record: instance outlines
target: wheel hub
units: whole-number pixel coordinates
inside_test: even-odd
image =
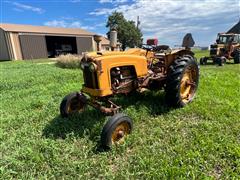
[[[82,111],[84,106],[83,102],[81,102],[81,100],[76,97],[77,98],[72,99],[69,106],[68,107],[68,111],[69,113],[80,112]]]
[[[127,134],[129,134],[130,130],[129,126],[126,122],[122,122],[124,123],[119,124],[115,129],[112,134],[112,138],[111,136],[112,142],[114,144],[121,143]]]
[[[182,77],[180,87],[180,95],[183,102],[186,103],[192,98],[195,92],[196,82],[196,74],[194,69],[190,69],[192,68],[190,67],[186,69]]]

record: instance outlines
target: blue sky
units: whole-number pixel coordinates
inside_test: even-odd
[[[158,38],[161,44],[168,44],[172,46],[176,44],[181,44],[183,36],[187,33],[191,32],[197,45],[205,46],[208,45],[214,41],[218,32],[225,32],[239,20],[240,16],[240,0],[68,0],[64,1],[54,0],[24,0],[20,1],[16,0],[0,0],[1,12],[1,22],[4,23],[29,24],[34,25],[43,25],[60,27],[81,28],[85,29],[89,31],[105,35],[107,31],[105,26],[108,15],[114,10],[122,12],[127,19],[136,21],[137,17],[139,15],[141,23],[140,27],[144,35],[144,39],[151,38]]]

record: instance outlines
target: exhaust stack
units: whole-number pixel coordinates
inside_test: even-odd
[[[97,44],[97,51],[100,51],[100,43],[102,39],[101,40],[101,36],[96,34],[95,36],[94,34],[94,40]]]
[[[117,33],[116,26],[113,26],[110,31],[110,46],[112,51],[114,51],[114,50],[117,46]]]

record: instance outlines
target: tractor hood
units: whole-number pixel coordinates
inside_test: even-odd
[[[140,75],[146,74],[147,70],[145,70],[147,67],[147,62],[146,51],[142,49],[135,48],[125,51],[114,51],[96,52],[92,52],[84,54],[80,64],[82,70],[89,68],[93,71],[96,70],[101,73],[104,69],[109,68],[112,66],[132,65],[139,66],[140,63],[142,67],[138,67],[139,71],[140,71]]]
[[[210,48],[222,48],[226,46],[224,44],[220,44],[214,43],[216,44],[212,44],[211,43]]]
[[[133,48],[129,49],[125,51],[108,51],[98,52],[94,52],[86,53],[86,56],[91,57],[89,58],[97,59],[101,57],[109,56],[124,55],[132,55],[145,56],[146,54],[146,50],[145,50],[138,48]]]

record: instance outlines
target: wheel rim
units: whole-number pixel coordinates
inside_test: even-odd
[[[123,142],[124,138],[129,134],[130,134],[130,126],[127,122],[123,122],[118,125],[117,126],[113,132],[111,137],[112,143],[113,144],[118,144],[122,142]]]
[[[76,97],[74,98],[70,101],[67,111],[68,111],[68,113],[82,112],[80,111],[82,111],[84,106],[82,102]]]
[[[189,66],[184,72],[184,73],[181,80],[180,89],[180,94],[182,102],[187,103],[192,99],[195,93],[197,80],[197,73],[195,68],[191,66]]]

